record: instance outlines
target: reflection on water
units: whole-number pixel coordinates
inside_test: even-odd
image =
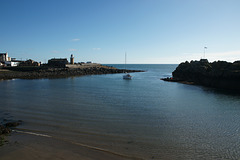
[[[0,92],[1,102],[0,113],[2,117],[20,119],[25,122],[20,128],[72,141],[109,150],[130,156],[141,157],[145,159],[236,159],[240,158],[240,143],[239,139],[240,129],[240,96],[236,94],[228,94],[215,90],[202,87],[161,81],[159,79],[165,76],[170,76],[176,65],[127,65],[132,69],[143,69],[149,71],[141,73],[132,73],[134,79],[130,81],[123,80],[121,74],[88,76],[71,78],[59,79],[24,80],[4,81],[0,82],[1,94]]]

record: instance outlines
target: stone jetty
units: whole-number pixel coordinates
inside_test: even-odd
[[[132,70],[118,69],[110,66],[100,65],[85,65],[83,66],[79,65],[79,66],[57,67],[42,66],[40,67],[5,67],[4,69],[0,69],[0,80],[13,79],[31,79],[52,78],[61,78],[77,76],[89,75],[104,74],[124,73],[127,72],[129,73],[134,72],[144,72],[140,70]]]

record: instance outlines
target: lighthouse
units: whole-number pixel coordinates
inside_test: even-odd
[[[74,57],[72,53],[70,59],[70,64],[74,64]]]

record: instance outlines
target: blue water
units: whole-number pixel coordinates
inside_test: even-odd
[[[126,69],[136,69],[145,70],[146,72],[131,73],[133,80],[122,80],[122,74],[95,75],[60,79],[14,80],[0,81],[0,99],[1,103],[0,110],[1,120],[6,119],[20,119],[25,122],[18,128],[38,133],[43,133],[57,138],[101,148],[112,152],[145,159],[240,159],[240,95],[203,87],[177,83],[165,82],[159,79],[163,77],[169,77],[177,65],[132,65],[128,64]],[[120,68],[124,68],[124,65],[109,65]]]

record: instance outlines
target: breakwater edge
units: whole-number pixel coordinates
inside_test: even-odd
[[[63,78],[77,76],[91,75],[106,74],[124,73],[126,72],[130,73],[135,72],[145,72],[142,70],[136,70],[120,69],[110,66],[109,66],[98,64],[94,65],[66,65],[66,67],[52,67],[44,66],[20,67],[22,66],[16,67],[5,67],[1,69],[0,70],[0,80],[15,79],[33,79],[52,78]]]

